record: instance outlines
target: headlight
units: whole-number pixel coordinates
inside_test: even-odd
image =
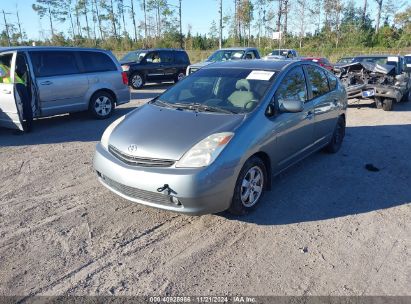
[[[121,66],[123,71],[125,72],[129,71],[130,67],[129,65],[123,65]]]
[[[193,168],[204,167],[210,165],[214,161],[229,142],[234,135],[234,133],[230,132],[226,132],[222,133],[217,133],[209,136],[201,141],[195,145],[188,151],[184,155],[176,164],[176,167],[183,168]]]
[[[116,120],[107,127],[107,128],[104,132],[101,139],[101,143],[105,149],[108,149],[109,138],[112,132],[116,127],[116,126],[122,122],[125,117],[125,115]]]

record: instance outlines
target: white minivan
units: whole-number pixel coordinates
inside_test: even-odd
[[[130,95],[127,76],[122,70],[117,60],[110,51],[97,49],[58,47],[14,47],[9,48],[0,48],[0,127],[12,128],[24,131],[30,129],[32,118],[89,110],[96,119],[104,119],[110,117],[116,106],[130,101]]]

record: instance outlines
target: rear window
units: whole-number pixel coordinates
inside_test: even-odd
[[[324,72],[320,69],[313,66],[307,66],[307,75],[309,80],[311,84],[311,88],[313,96],[313,98],[326,94],[329,90],[328,82],[327,77]]]
[[[115,71],[118,69],[117,68],[113,61],[107,54],[100,52],[81,51],[79,53],[82,60],[85,71],[86,72],[96,72]]]
[[[30,55],[34,70],[35,75],[38,77],[45,77],[65,75],[75,74],[80,73],[80,71],[76,61],[75,54],[74,52],[62,51],[42,51],[40,52],[31,52]]]

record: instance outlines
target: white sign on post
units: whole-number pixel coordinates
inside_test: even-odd
[[[281,40],[282,38],[282,32],[280,31],[276,32],[273,32],[272,37],[273,40]]]

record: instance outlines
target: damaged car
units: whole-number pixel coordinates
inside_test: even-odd
[[[402,101],[409,101],[411,98],[411,80],[409,75],[406,71],[406,66],[404,58],[400,56],[374,55],[376,56],[363,56],[355,57],[352,63],[340,66],[335,68],[334,73],[339,77],[346,88],[349,99],[366,99],[374,101],[377,108],[387,111],[392,111],[394,103]]]

